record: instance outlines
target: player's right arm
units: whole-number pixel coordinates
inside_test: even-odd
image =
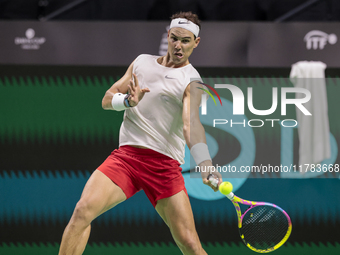
[[[102,105],[103,109],[108,110],[113,110],[112,103],[111,105],[112,99],[114,94],[117,93],[127,94],[128,92],[128,86],[132,78],[132,74],[133,66],[134,62],[132,62],[128,68],[125,74],[108,89],[105,94],[102,100]]]
[[[106,92],[102,100],[102,105],[103,109],[108,110],[114,110],[112,106],[112,99],[114,95],[114,94],[119,93],[126,94],[130,94],[128,101],[131,107],[136,106],[138,103],[143,97],[145,93],[150,91],[148,88],[140,89],[139,85],[138,80],[135,74],[133,74],[133,67],[134,61],[133,61],[128,68],[126,72],[121,79],[120,79],[111,86]]]

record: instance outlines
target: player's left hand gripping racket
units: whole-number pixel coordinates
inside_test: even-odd
[[[291,234],[292,228],[292,224],[289,215],[281,208],[274,204],[262,202],[247,201],[236,196],[232,191],[232,186],[229,182],[229,189],[223,190],[220,189],[221,193],[225,195],[234,205],[237,212],[239,233],[244,244],[253,251],[260,253],[268,253],[277,249],[285,243]],[[209,175],[208,180],[216,187],[218,183],[218,178],[213,175]],[[242,215],[239,203],[250,206]]]

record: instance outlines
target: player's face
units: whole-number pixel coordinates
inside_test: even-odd
[[[179,65],[183,65],[188,64],[188,59],[190,55],[191,55],[194,48],[196,48],[200,40],[198,36],[195,40],[193,33],[185,29],[181,28],[172,28],[168,33],[168,54],[170,55],[170,59],[172,60],[174,64]]]

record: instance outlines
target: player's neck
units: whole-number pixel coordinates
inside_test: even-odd
[[[178,68],[183,67],[189,64],[189,60],[187,59],[185,62],[177,64],[176,63],[171,60],[173,59],[171,59],[169,54],[165,55],[167,56],[163,56],[159,58],[158,58],[157,62],[161,65],[166,66],[164,67],[174,68]]]

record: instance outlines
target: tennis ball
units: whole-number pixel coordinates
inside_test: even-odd
[[[222,182],[219,187],[219,191],[224,195],[227,195],[232,192],[233,188],[233,185],[229,182]]]

